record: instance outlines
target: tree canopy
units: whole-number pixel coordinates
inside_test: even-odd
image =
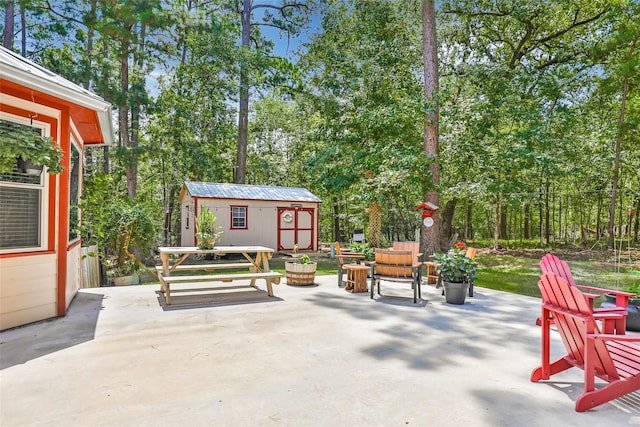
[[[158,243],[175,243],[179,228],[173,212],[183,180],[302,186],[322,197],[321,241],[346,240],[354,228],[370,228],[368,212],[374,206],[382,211],[381,244],[396,240],[414,240],[422,220],[414,208],[429,194],[437,195],[441,204],[438,245],[444,250],[453,238],[519,242],[531,241],[542,247],[558,241],[582,246],[600,238],[611,247],[622,237],[638,242],[640,205],[640,54],[640,4],[629,0],[500,0],[445,0],[434,3],[436,15],[438,83],[431,97],[426,99],[422,1],[390,0],[352,1],[346,0],[253,2],[218,0],[125,1],[97,0],[7,0],[2,11],[3,44],[110,100],[118,110],[119,146],[87,153],[92,176],[87,177],[87,200],[96,200],[91,191],[111,191],[144,207],[165,232],[157,237]],[[437,151],[425,152],[425,128],[437,111]],[[88,203],[84,216],[90,222],[108,221]],[[297,48],[284,51],[276,47],[294,41]]]

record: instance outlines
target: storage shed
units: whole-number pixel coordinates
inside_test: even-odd
[[[29,173],[16,167],[13,172],[0,174],[0,330],[48,318],[65,315],[69,305],[82,284],[79,226],[80,220],[79,204],[82,186],[83,149],[86,145],[109,144],[114,140],[111,105],[92,93],[0,46],[0,132],[10,135],[7,129],[16,128],[53,138],[62,150],[64,171],[58,175],[48,174],[46,169]]]
[[[195,232],[194,219],[203,205],[209,208],[217,218],[218,223],[224,232],[220,241],[220,245],[260,245],[274,248],[278,251],[293,251],[295,244],[300,251],[318,251],[319,209],[320,199],[306,189],[300,188],[219,183],[193,182],[187,181],[183,186],[179,199],[181,206],[181,246],[195,246]]]

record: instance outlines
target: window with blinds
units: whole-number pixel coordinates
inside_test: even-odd
[[[34,175],[19,172],[16,158],[16,165],[13,172],[0,174],[0,251],[11,249],[42,249],[45,243],[43,236],[44,225],[43,217],[45,173]],[[0,120],[0,133],[10,128],[21,127],[41,134],[41,129],[4,120]]]

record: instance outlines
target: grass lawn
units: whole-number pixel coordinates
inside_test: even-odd
[[[505,255],[480,255],[476,258],[480,267],[475,284],[479,286],[503,291],[532,296],[541,296],[536,284],[540,275],[538,263],[540,259]],[[568,263],[577,284],[617,290],[625,290],[631,286],[640,286],[640,271],[632,269],[629,265],[620,267],[620,271],[616,273],[616,267],[610,263],[601,261],[575,261],[569,260]]]
[[[538,264],[543,254],[534,253],[527,256],[520,254],[483,254],[481,250],[476,259],[479,267],[475,284],[481,287],[530,296],[541,296],[536,283],[541,275]],[[639,288],[635,292],[640,294],[640,263],[623,262],[620,269],[616,272],[616,265],[608,260],[574,260],[559,253],[560,258],[567,259],[573,275],[578,284],[618,290],[625,290],[634,285]],[[337,274],[337,260],[331,258],[325,252],[309,254],[313,261],[317,262],[317,275],[330,275]],[[293,260],[290,256],[276,255],[270,260],[270,269],[285,274],[284,262]],[[151,281],[157,283],[157,280],[147,278],[146,282]]]

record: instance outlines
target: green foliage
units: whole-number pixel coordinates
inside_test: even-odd
[[[29,160],[35,165],[47,167],[48,173],[55,174],[59,174],[63,172],[62,157],[62,152],[59,146],[55,143],[51,137],[45,137],[41,136],[39,129],[31,128],[24,126],[2,121],[2,131],[0,134],[0,173],[12,173],[16,167],[18,156],[25,160]]]
[[[115,266],[121,266],[132,260],[133,253],[140,257],[145,258],[152,254],[157,245],[159,234],[158,208],[153,202],[140,197],[131,201],[127,196],[125,190],[119,187],[113,176],[97,173],[85,179],[81,208],[83,212],[83,220],[81,229],[82,239],[85,244],[96,244],[103,258],[116,257]]]
[[[118,216],[103,201],[114,199],[122,212],[125,167],[140,174],[139,193],[149,217],[156,221],[177,211],[178,192],[184,179],[221,182],[233,182],[236,152],[237,112],[233,106],[241,90],[251,89],[253,110],[250,116],[247,183],[305,186],[327,202],[321,205],[321,240],[343,240],[356,226],[367,228],[367,205],[375,199],[383,208],[383,234],[388,241],[411,238],[421,219],[411,210],[432,184],[426,170],[432,160],[423,156],[423,116],[434,108],[423,101],[420,1],[390,0],[319,2],[321,23],[301,49],[282,58],[273,54],[275,43],[259,33],[257,24],[278,27],[295,37],[316,11],[311,0],[298,8],[288,6],[254,17],[250,49],[240,48],[239,2],[127,2],[115,7],[113,3],[63,0],[54,2],[26,1],[19,4],[26,20],[27,57],[115,103],[129,122],[129,129],[120,129],[121,138],[128,134],[131,147],[110,148],[111,191],[84,206],[83,219],[95,224],[90,239],[103,239]],[[553,247],[564,244],[597,246],[609,221],[607,210],[614,175],[615,143],[618,133],[621,141],[615,223],[620,236],[636,245],[640,204],[640,100],[638,62],[638,2],[597,0],[469,2],[446,0],[437,3],[440,77],[440,205],[457,197],[459,206],[452,217],[452,231],[468,238],[492,239],[495,246]],[[175,216],[165,223],[166,244],[173,244],[179,226]],[[623,82],[629,83],[624,122],[620,122]],[[152,100],[144,83],[159,80]],[[506,229],[500,240],[493,239],[501,220]],[[128,64],[129,85],[122,81],[124,63]],[[247,84],[240,84],[242,68],[249,70]],[[101,155],[86,170],[102,167]],[[0,158],[13,156],[2,144]],[[293,2],[268,2],[275,7]],[[582,237],[582,228],[595,231]]]
[[[436,253],[434,256],[438,263],[438,270],[444,281],[460,283],[476,279],[475,278],[477,266],[475,261],[465,255],[464,243],[458,243],[452,250],[447,253]]]
[[[365,256],[365,260],[370,261],[374,259],[375,248],[371,247],[368,243],[352,243],[349,248],[350,252],[360,253]]]
[[[198,215],[195,219],[196,232],[195,235],[198,240],[198,247],[202,249],[212,249],[217,241],[223,233],[222,227],[216,224],[217,219],[211,210],[209,210],[206,206],[201,205]]]
[[[307,254],[303,254],[297,262],[297,263],[304,264],[311,264],[313,263],[309,256]]]

